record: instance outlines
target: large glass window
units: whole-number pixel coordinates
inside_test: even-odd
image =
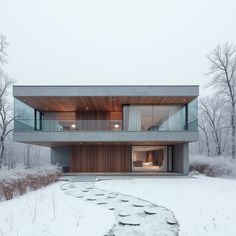
[[[34,130],[35,126],[35,113],[34,108],[31,107],[17,99],[15,99],[14,114],[15,112],[16,119],[14,123],[15,125],[15,130]]]
[[[124,129],[131,131],[180,131],[186,129],[186,113],[184,105],[168,106],[153,105],[153,106],[128,105],[123,107],[124,117]]]
[[[188,130],[197,130],[198,128],[198,100],[197,98],[193,100],[188,104]]]
[[[132,149],[132,171],[143,171],[160,172],[164,171],[164,172],[168,171],[172,171],[172,147],[170,146],[133,146]]]

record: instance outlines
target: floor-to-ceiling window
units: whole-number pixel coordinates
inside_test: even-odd
[[[133,131],[181,131],[186,129],[186,112],[185,105],[170,105],[166,106],[158,105],[128,105],[123,107],[123,111],[124,121],[123,119],[124,126],[124,130]]]
[[[133,146],[132,149],[132,171],[136,171],[161,172],[168,172],[172,171],[172,147],[170,146]]]

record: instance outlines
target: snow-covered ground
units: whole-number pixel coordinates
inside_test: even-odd
[[[116,219],[116,223],[108,234],[108,235],[125,236],[174,236],[178,235],[178,223],[175,218],[172,212],[165,208],[161,207],[149,202],[139,199],[134,196],[126,195],[119,193],[99,189],[95,187],[95,182],[83,182],[79,181],[81,177],[74,177],[67,183],[60,188],[67,194],[83,200],[92,204],[101,206],[112,211]]]
[[[219,235],[236,236],[236,181],[224,179],[199,176],[192,178],[187,177],[143,178],[102,181],[97,183],[97,187],[111,191],[114,191],[132,195],[168,208],[173,211],[180,225],[180,235],[203,236],[205,235],[210,236],[212,235],[217,236]]]
[[[115,220],[113,213],[106,209],[91,204],[71,196],[64,194],[60,189],[61,182],[46,187],[36,191],[34,191],[8,201],[0,202],[0,235],[3,236],[48,236],[46,235],[55,236],[73,235],[90,236],[100,236],[105,234],[113,227]]]

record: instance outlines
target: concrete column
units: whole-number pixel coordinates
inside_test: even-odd
[[[181,143],[183,144],[178,144],[174,145],[173,150],[173,171],[179,173],[183,173],[184,175],[188,175],[189,173],[189,144],[187,143]]]
[[[63,147],[55,147],[51,148],[51,163],[55,165],[56,164],[62,167],[63,167],[64,171],[68,171],[69,169],[69,161],[71,154],[71,147],[69,146],[65,146]]]

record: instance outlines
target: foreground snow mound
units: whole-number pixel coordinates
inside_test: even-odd
[[[106,209],[96,206],[90,204],[80,200],[79,198],[72,197],[63,193],[60,189],[61,183],[56,183],[41,189],[13,199],[9,201],[0,202],[0,235],[15,236],[15,235],[22,236],[41,236],[45,235],[56,236],[74,235],[89,236],[103,236],[112,228],[115,222],[112,212]]]

